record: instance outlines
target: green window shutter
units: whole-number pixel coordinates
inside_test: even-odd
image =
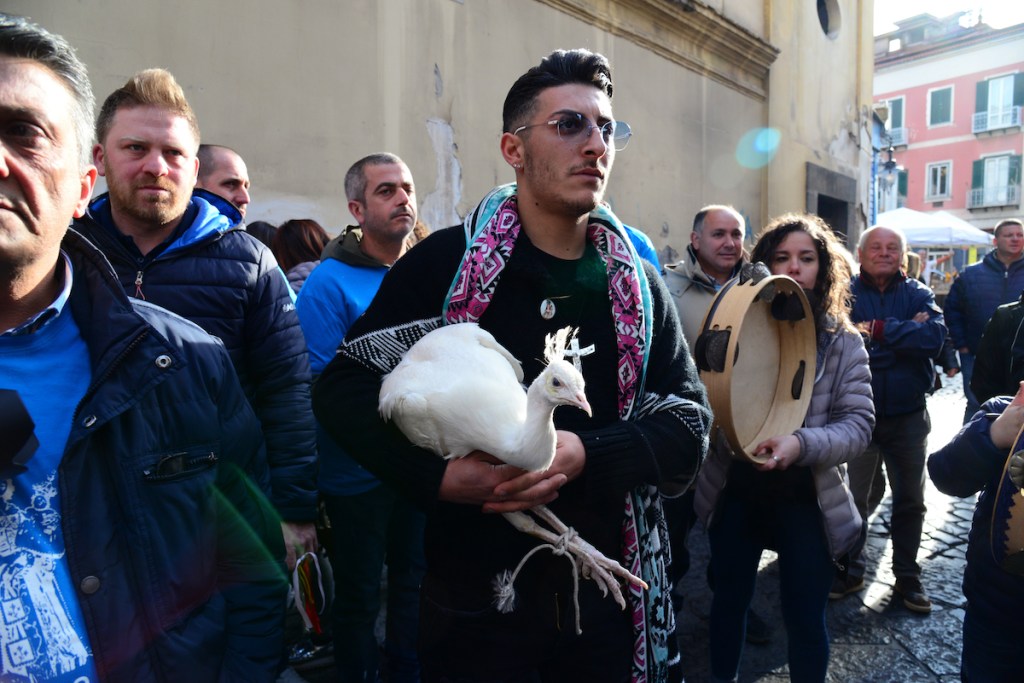
[[[1008,185],[1012,187],[1017,185],[1020,181],[1021,177],[1021,155],[1015,155],[1010,157],[1008,165]]]
[[[907,196],[908,174],[906,170],[899,170],[898,173],[897,187],[898,191],[898,195],[906,197]]]
[[[952,92],[952,88],[944,88],[939,90],[933,91],[930,95],[930,112],[929,125],[934,125],[948,123],[952,120],[951,108]]]
[[[1014,74],[1013,89],[1013,106],[1024,106],[1024,73]]]
[[[983,112],[987,111],[988,91],[988,80],[982,80],[976,84],[976,100],[975,113]]]
[[[889,121],[889,127],[890,129],[903,127],[903,99],[895,99],[889,101],[890,112]]]
[[[979,189],[984,187],[984,167],[985,165],[984,160],[974,160],[972,164],[972,183],[971,185],[972,189]]]

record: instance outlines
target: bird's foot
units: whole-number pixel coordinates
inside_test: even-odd
[[[648,586],[645,581],[631,573],[617,561],[608,557],[578,535],[576,531],[566,525],[545,506],[537,506],[529,511],[548,525],[550,529],[540,525],[529,515],[523,512],[508,513],[504,515],[517,529],[538,538],[551,546],[553,552],[570,556],[578,561],[583,576],[594,581],[605,596],[611,595],[621,608],[625,610],[626,604],[620,581],[646,590]]]

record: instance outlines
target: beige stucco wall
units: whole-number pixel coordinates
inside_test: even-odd
[[[756,224],[762,220],[764,172],[741,168],[733,158],[735,142],[744,132],[768,121],[764,100],[658,55],[634,41],[581,20],[573,4],[627,21],[643,2],[502,0],[305,0],[283,3],[276,0],[183,0],[171,3],[149,0],[5,0],[4,10],[30,16],[53,31],[66,35],[89,67],[99,101],[139,68],[165,66],[178,77],[199,117],[205,141],[232,145],[246,158],[254,186],[249,219],[282,220],[309,215],[333,232],[350,221],[341,190],[345,169],[363,154],[386,149],[404,157],[415,175],[423,215],[435,228],[455,221],[494,184],[514,179],[498,152],[501,104],[511,81],[554,48],[584,46],[608,55],[615,71],[615,115],[633,125],[635,138],[617,160],[607,197],[625,221],[645,229],[668,257],[685,246],[692,215],[704,202],[733,202]],[[761,20],[759,9],[737,11],[748,32]],[[661,26],[655,26],[654,42],[679,40]]]
[[[782,132],[779,150],[767,177],[766,205],[768,217],[795,210],[806,210],[806,162],[856,179],[858,203],[855,208],[856,224],[851,227],[851,238],[864,228],[871,166],[870,124],[873,0],[837,0],[842,26],[834,38],[827,37],[820,26],[814,3],[773,2],[768,40],[781,51],[771,70],[769,104],[771,126]]]
[[[834,39],[823,34],[813,2],[709,0],[690,13],[662,0],[326,0],[239,0],[158,2],[154,0],[4,0],[4,10],[28,15],[70,39],[90,68],[99,101],[137,69],[163,65],[178,76],[199,116],[204,140],[236,147],[248,162],[254,186],[249,220],[312,216],[334,232],[350,220],[341,189],[345,169],[360,156],[379,150],[395,151],[409,163],[417,183],[422,214],[433,228],[455,223],[492,185],[514,179],[498,152],[501,104],[511,81],[554,48],[585,46],[609,56],[616,82],[614,113],[634,126],[634,139],[617,159],[607,197],[622,219],[645,230],[668,261],[686,245],[692,216],[703,203],[733,202],[755,229],[774,214],[807,208],[806,163],[810,162],[858,181],[857,231],[862,228],[870,167],[871,0],[836,0],[843,24]],[[779,130],[779,148],[767,168],[749,168],[737,162],[737,145],[745,133],[766,125]],[[750,44],[779,50],[777,56],[749,58],[771,64],[764,79],[747,63]],[[701,35],[685,31],[713,14],[732,34],[710,24]]]

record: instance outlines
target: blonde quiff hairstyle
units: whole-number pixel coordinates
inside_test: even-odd
[[[200,142],[200,131],[195,114],[188,102],[181,87],[169,71],[157,68],[142,70],[133,76],[122,87],[116,90],[107,97],[102,106],[96,122],[96,141],[103,145],[118,110],[146,106],[158,107],[185,119],[194,135],[197,148]]]

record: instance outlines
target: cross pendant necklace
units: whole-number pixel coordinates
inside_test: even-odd
[[[595,345],[591,344],[581,349],[577,337],[573,337],[568,347],[564,352],[564,358],[571,359],[575,369],[582,374],[582,364],[581,360],[583,356],[592,355],[595,351]]]

